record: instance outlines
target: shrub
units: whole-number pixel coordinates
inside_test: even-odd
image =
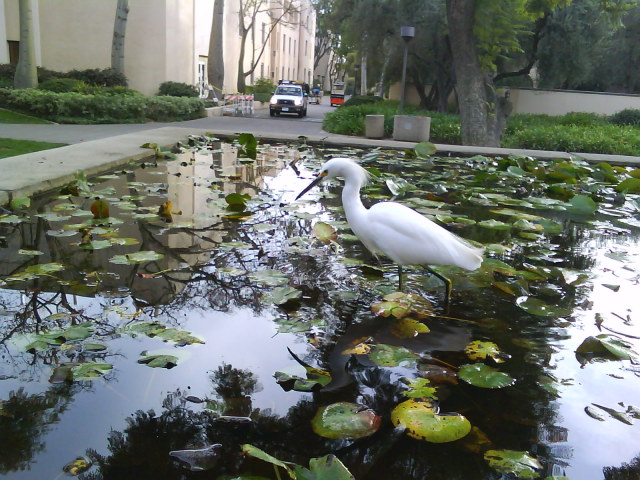
[[[607,124],[596,127],[592,126],[566,125],[559,124],[555,125],[534,126],[530,128],[519,130],[503,137],[502,147],[559,151],[609,154],[632,155],[636,156],[640,154],[640,137],[636,129],[632,127],[621,127]]]
[[[267,94],[271,95],[276,88],[276,87],[271,80],[267,78],[262,77],[257,79],[253,85],[247,87],[247,93],[253,93],[255,94],[260,93]]]
[[[39,82],[38,89],[61,93],[70,92],[80,92],[86,89],[87,85],[83,81],[75,79],[69,78],[52,78],[48,80],[40,83]]]
[[[118,86],[122,87],[126,87],[128,83],[125,75],[111,68],[100,69],[73,70],[69,71],[65,76],[79,80],[80,80],[90,85],[102,87],[114,87]]]
[[[271,93],[267,93],[257,92],[259,93],[254,93],[254,99],[255,101],[264,102],[269,102],[272,95]]]
[[[353,96],[343,104],[343,107],[348,106],[353,106],[366,104],[377,103],[383,101],[382,97],[375,96],[365,95],[367,96]]]
[[[188,97],[199,97],[199,91],[195,86],[179,82],[167,81],[160,84],[158,96]]]
[[[393,132],[394,117],[398,112],[398,102],[392,101],[378,101],[354,106],[343,106],[325,116],[323,124],[323,128],[328,132],[347,135],[356,135],[363,136],[365,132],[364,120],[366,115],[385,115],[384,126],[386,136],[391,136]],[[430,140],[435,143],[461,144],[461,133],[459,119],[456,115],[425,111],[415,106],[407,105],[404,113],[411,115],[427,116],[431,117]]]
[[[607,120],[609,122],[616,125],[631,126],[640,126],[640,109],[624,109],[608,117]]]
[[[58,93],[45,90],[31,89],[12,90],[0,88],[0,106],[26,113],[60,123],[79,123],[83,124],[102,123],[137,123],[149,120],[160,121],[177,121],[203,117],[203,104],[199,99],[168,97],[147,97],[137,92],[125,95],[88,95],[75,92]]]

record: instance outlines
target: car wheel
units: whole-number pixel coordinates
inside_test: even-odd
[[[271,117],[274,117],[275,115],[275,113],[271,108],[269,112]]]
[[[302,109],[299,113],[298,111],[298,117],[300,118],[304,117],[304,112]]]

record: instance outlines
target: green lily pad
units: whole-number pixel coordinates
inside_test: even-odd
[[[531,456],[526,452],[522,451],[504,450],[488,450],[484,455],[485,460],[489,466],[502,473],[512,473],[520,478],[531,479],[540,477],[538,472],[542,467],[538,460]]]
[[[458,440],[466,436],[471,430],[471,423],[461,414],[438,414],[434,407],[432,402],[409,399],[396,406],[391,413],[391,420],[394,425],[406,428],[407,433],[410,437],[434,443],[444,443]]]
[[[105,363],[100,363],[91,362],[87,363],[82,363],[71,368],[72,372],[73,380],[78,381],[90,381],[102,376],[112,370],[113,366]]]
[[[288,302],[297,300],[302,297],[302,292],[295,288],[288,286],[276,288],[272,290],[263,296],[263,301],[277,305],[283,305]]]
[[[31,274],[38,275],[45,275],[64,270],[65,266],[59,263],[51,263],[32,265],[24,269],[24,272]]]
[[[587,337],[576,350],[576,354],[581,362],[583,363],[594,358],[613,358],[625,360],[630,360],[636,363],[640,360],[640,356],[633,349],[631,344],[615,336],[606,334],[599,334],[601,335]]]
[[[31,199],[27,197],[21,197],[17,198],[13,198],[10,202],[9,208],[13,211],[23,209],[29,208],[31,204]]]
[[[371,347],[371,351],[368,355],[371,361],[373,361],[376,365],[385,367],[406,366],[414,365],[419,357],[417,354],[406,348],[401,346],[395,346],[383,344],[378,344]]]
[[[596,212],[598,207],[595,201],[590,197],[586,195],[576,195],[570,199],[570,204],[567,209],[571,213],[582,215],[590,215]]]
[[[310,459],[309,464],[309,470],[303,467],[298,465],[293,466],[294,473],[299,480],[355,480],[355,478],[344,465],[336,456],[330,454],[323,457]]]
[[[170,369],[178,365],[178,357],[172,355],[166,354],[143,354],[144,356],[138,360],[138,363],[147,365],[154,368],[163,368]]]
[[[428,326],[418,320],[408,317],[395,320],[391,326],[391,333],[399,338],[412,338],[421,333],[428,333],[430,330]]]
[[[533,297],[526,296],[522,296],[516,299],[516,304],[523,310],[531,314],[540,316],[559,317],[565,316],[571,314],[572,310],[571,308],[548,304],[541,300]]]
[[[265,270],[259,270],[248,274],[249,279],[257,283],[267,286],[272,286],[274,287],[283,285],[289,282],[289,276],[281,272],[276,270],[267,269]]]
[[[108,240],[92,240],[91,242],[85,243],[80,244],[80,247],[87,250],[98,250],[108,248],[112,246],[112,242]]]
[[[478,225],[484,228],[495,230],[509,230],[513,227],[509,224],[493,219],[489,219],[491,220],[486,220],[479,222],[478,221]]]
[[[330,373],[328,371],[310,367],[305,367],[307,374],[307,378],[303,378],[297,375],[279,371],[274,374],[277,383],[286,391],[293,390],[303,392],[310,392],[315,391],[329,384],[332,378]]]
[[[323,222],[316,222],[312,228],[315,235],[322,243],[328,244],[336,241],[337,235],[335,228],[327,223]]]
[[[495,343],[486,341],[474,341],[465,346],[465,353],[472,361],[483,361],[489,357],[497,363],[503,363],[508,356],[503,353]]]
[[[319,408],[316,414],[311,421],[313,431],[318,435],[326,438],[335,439],[354,439],[366,437],[376,432],[380,426],[381,418],[372,410],[361,405],[347,402],[339,402]]]
[[[487,365],[480,363],[476,364],[466,364],[460,366],[458,374],[459,378],[474,386],[482,388],[503,388],[512,385],[515,381],[511,376]]]
[[[636,193],[634,194],[640,193],[640,178],[628,178],[619,183],[614,189],[619,192],[632,193]]]
[[[417,157],[425,159],[431,157],[437,150],[436,146],[430,142],[420,142],[414,147],[414,151]]]
[[[150,262],[157,261],[163,258],[165,256],[163,254],[158,252],[152,251],[140,251],[129,254],[121,255],[116,255],[110,258],[109,260],[111,263],[128,265],[145,263]]]

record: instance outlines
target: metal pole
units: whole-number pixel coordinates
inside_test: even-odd
[[[405,90],[406,74],[406,70],[408,51],[408,42],[405,42],[403,60],[402,75],[401,86],[400,101],[399,110],[399,114],[403,114],[404,105],[405,101]]]

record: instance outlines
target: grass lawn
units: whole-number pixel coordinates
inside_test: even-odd
[[[5,158],[24,154],[37,151],[61,147],[67,145],[60,143],[52,143],[24,140],[0,138],[0,158]]]
[[[53,122],[51,122],[34,117],[14,112],[6,109],[0,108],[0,123],[13,124],[49,124]]]

